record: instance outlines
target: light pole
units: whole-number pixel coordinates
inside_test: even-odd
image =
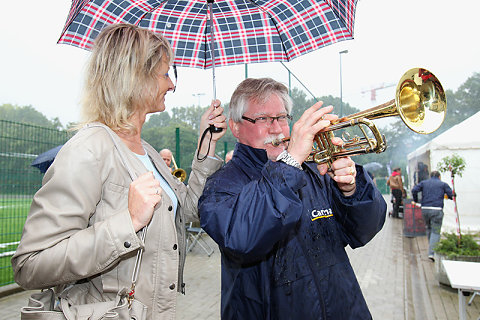
[[[343,117],[343,104],[342,87],[342,54],[344,54],[348,53],[348,50],[344,50],[339,52],[340,64],[340,117]]]
[[[200,107],[200,102],[201,96],[203,96],[206,94],[204,93],[196,93],[191,95],[195,97],[195,95],[198,99],[198,107]]]

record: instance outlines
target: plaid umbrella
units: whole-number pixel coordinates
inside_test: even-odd
[[[353,38],[354,17],[357,0],[167,0],[73,0],[71,9],[61,36],[58,42],[88,49],[92,47],[94,39],[106,25],[117,23],[129,23],[161,33],[167,38],[174,49],[175,55],[174,64],[178,66],[202,68],[206,69],[229,65],[262,62],[289,61],[304,54],[336,42]]]

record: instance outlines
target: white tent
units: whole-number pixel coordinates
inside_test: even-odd
[[[407,155],[408,163],[409,180],[410,182],[409,189],[413,189],[414,177],[414,173],[420,161],[427,165],[430,173],[433,170],[437,170],[437,164],[446,156],[450,156],[456,153],[465,159],[466,163],[466,167],[461,177],[455,175],[455,190],[457,194],[457,208],[460,218],[460,225],[462,233],[480,232],[480,111],[461,123],[451,128],[411,153]],[[453,201],[449,200],[445,200],[443,225],[442,232],[454,232],[456,229],[456,218]],[[452,187],[452,180],[449,172],[442,173],[441,179]]]

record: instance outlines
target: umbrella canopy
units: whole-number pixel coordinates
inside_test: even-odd
[[[163,34],[170,42],[175,52],[174,64],[178,66],[204,68],[249,63],[283,61],[289,61],[304,54],[336,42],[353,38],[354,18],[357,0],[189,0],[74,0],[64,29],[58,42],[88,49],[92,47],[94,39],[106,25],[118,23],[129,23]]]
[[[362,166],[368,171],[375,171],[379,169],[383,168],[383,165],[377,162],[370,162],[364,165]]]
[[[31,166],[33,166],[37,168],[43,173],[45,173],[49,167],[53,162],[57,154],[62,147],[64,145],[60,145],[47,151],[37,156],[31,164]]]

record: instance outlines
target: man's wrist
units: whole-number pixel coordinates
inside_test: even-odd
[[[301,170],[303,170],[299,162],[289,154],[287,150],[285,150],[277,157],[276,161],[280,161],[288,165],[292,166]]]

